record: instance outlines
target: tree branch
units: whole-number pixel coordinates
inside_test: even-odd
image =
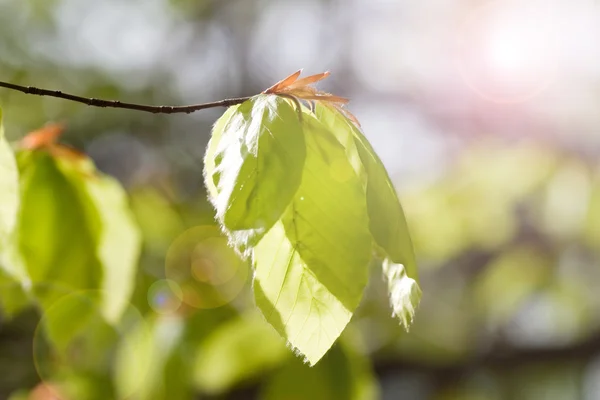
[[[499,372],[513,369],[523,365],[557,363],[565,364],[569,362],[576,361],[584,363],[592,359],[600,353],[600,331],[581,341],[563,346],[538,347],[520,349],[499,347],[486,352],[468,357],[462,362],[438,365],[419,361],[401,360],[397,359],[379,360],[375,361],[375,369],[378,376],[402,374],[407,373],[419,373],[424,374],[439,381],[452,381],[471,372],[483,369],[491,369]]]
[[[243,103],[251,97],[235,98],[193,105],[179,106],[157,106],[128,103],[112,100],[104,100],[100,99],[83,97],[57,91],[38,88],[30,86],[23,86],[0,81],[0,87],[18,91],[28,94],[53,97],[81,103],[94,107],[127,109],[159,114],[191,113],[204,109],[220,107],[227,107]]]

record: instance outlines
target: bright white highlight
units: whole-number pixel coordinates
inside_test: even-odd
[[[548,29],[547,22],[524,17],[520,15],[508,15],[504,13],[499,16],[504,17],[488,27],[483,44],[483,56],[494,74],[500,75],[500,78],[512,76],[516,78],[535,74],[546,68],[551,61],[554,55],[549,47],[551,44],[549,40],[553,33]]]
[[[512,1],[507,2],[501,1],[486,4],[473,12],[467,22],[461,35],[461,49],[462,73],[466,81],[477,93],[493,101],[510,102],[524,100],[540,92],[551,80],[560,55],[560,48],[555,40],[560,36],[555,10],[534,0],[526,5]]]

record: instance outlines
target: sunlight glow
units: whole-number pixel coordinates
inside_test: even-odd
[[[559,35],[559,30],[548,7],[541,7],[531,4],[527,7],[515,2],[493,2],[475,10],[470,16],[461,33],[461,71],[467,84],[479,94],[490,100],[500,102],[516,102],[524,100],[540,92],[551,81],[559,54],[559,50],[554,39]]]
[[[524,37],[514,32],[504,32],[500,31],[493,32],[489,40],[485,55],[491,66],[495,72],[503,74],[517,74],[525,72],[531,67],[530,59],[532,43],[531,38],[526,36]]]

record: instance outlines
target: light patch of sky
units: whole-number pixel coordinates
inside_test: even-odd
[[[306,68],[311,73],[331,69],[339,49],[335,39],[335,35],[325,26],[328,21],[323,21],[323,6],[320,1],[313,1],[309,0],[300,2],[274,2],[261,12],[257,27],[251,40],[249,58],[252,68],[256,71],[256,75],[268,81],[280,79],[301,68]]]
[[[600,142],[600,138],[597,134],[597,127],[600,122],[600,114],[598,110],[600,79],[600,49],[597,38],[600,37],[600,3],[588,1],[570,2],[555,6],[556,21],[554,25],[559,31],[558,40],[553,45],[557,73],[555,79],[552,83],[536,101],[529,104],[533,111],[542,118],[552,122],[556,126],[561,128],[565,135],[573,139],[573,132],[587,134],[587,138]]]
[[[168,57],[164,61],[168,66],[168,70],[172,71],[175,86],[185,103],[195,103],[218,100],[217,96],[225,92],[234,93],[239,83],[236,79],[236,69],[235,56],[232,52],[233,46],[227,33],[221,25],[216,23],[210,23],[204,30],[201,37],[193,41],[191,36],[185,42],[188,46],[176,57]]]
[[[363,0],[355,0],[356,5],[352,18],[352,26],[355,43],[351,53],[354,70],[364,85],[380,91],[390,92],[413,88],[437,86],[448,83],[455,72],[451,57],[451,34],[458,11],[456,6],[445,0],[439,0],[433,6],[427,2],[393,2],[386,0],[379,0],[375,2]]]
[[[167,0],[112,0],[98,1],[62,0],[54,10],[58,34],[51,46],[46,46],[50,43],[42,43],[44,47],[39,49],[56,61],[82,67],[96,67],[113,72],[120,72],[134,70],[147,70],[161,58],[162,45],[168,38],[169,31],[176,22]]]
[[[449,160],[447,156],[447,143],[435,127],[429,124],[426,118],[421,115],[414,109],[400,105],[381,103],[352,102],[350,107],[361,123],[362,129],[394,181],[398,190],[406,189],[425,184],[439,177],[443,172]]]

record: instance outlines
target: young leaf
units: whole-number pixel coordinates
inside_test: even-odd
[[[217,122],[213,135],[215,139],[210,145],[206,156],[205,175],[211,201],[215,206],[219,220],[238,249],[243,249],[256,243],[282,215],[299,186],[305,157],[305,146],[300,121],[294,108],[283,98],[271,95],[258,95],[240,105]]]
[[[19,180],[17,164],[12,150],[5,139],[2,121],[2,111],[0,108],[0,304],[5,315],[12,316],[28,305],[29,301],[22,285],[28,283],[27,275],[22,266],[11,262],[12,255],[11,246],[14,237],[13,232],[16,224],[19,204]]]
[[[344,115],[332,107],[317,103],[315,114],[336,136],[345,145],[351,159],[358,153],[367,177],[367,202],[369,213],[369,224],[372,235],[376,242],[393,262],[405,265],[409,276],[416,279],[417,275],[416,263],[412,243],[403,210],[398,199],[395,189],[383,164],[362,132]],[[353,143],[348,139],[353,139]]]
[[[216,199],[219,194],[219,190],[216,186],[216,182],[220,177],[219,173],[215,173],[215,157],[223,136],[223,132],[235,113],[237,113],[240,105],[236,105],[228,108],[225,112],[216,122],[213,127],[211,135],[204,158],[204,180],[208,193],[210,199]]]
[[[5,141],[2,119],[2,111],[0,108],[0,253],[3,249],[7,238],[12,231],[16,223],[19,202],[18,193],[18,172],[14,156],[9,144]]]
[[[355,141],[359,154],[367,172],[367,203],[369,211],[369,224],[372,235],[378,245],[382,248],[389,259],[395,263],[404,265],[408,276],[417,279],[417,269],[413,247],[405,217],[394,187],[383,164],[361,132],[357,130],[357,135]]]
[[[111,322],[116,322],[126,307],[133,291],[138,259],[141,247],[141,238],[129,207],[125,191],[115,179],[97,174],[93,165],[89,159],[82,159],[75,162],[71,160],[63,160],[59,163],[59,167],[74,187],[78,189],[87,217],[89,228],[94,234],[96,253],[102,269],[102,280],[99,289],[111,295],[104,298],[104,315]]]
[[[18,162],[21,173],[21,192],[22,204],[18,225],[18,233],[15,246],[19,259],[33,283],[34,295],[45,310],[59,297],[74,290],[85,289],[99,289],[103,294],[101,301],[103,316],[111,323],[116,322],[127,305],[132,292],[138,257],[141,245],[138,232],[127,206],[124,192],[115,181],[98,173],[89,159],[84,156],[56,145],[36,150],[24,150],[18,154]]]
[[[302,180],[298,192],[282,217],[254,248],[253,259],[255,271],[254,289],[256,302],[269,323],[296,349],[313,365],[324,355],[344,329],[360,300],[367,281],[368,267],[371,256],[371,242],[368,226],[367,206],[363,186],[346,158],[345,150],[331,133],[310,115],[306,114],[303,120],[307,154]]]
[[[60,295],[64,295],[63,287],[74,289],[93,288],[101,278],[101,269],[95,253],[94,234],[87,228],[85,212],[77,192],[59,169],[53,157],[44,151],[24,151],[17,154],[21,178],[21,210],[19,216],[16,246],[26,270],[34,285],[42,305],[48,306]],[[61,293],[55,293],[58,287]]]
[[[415,257],[412,243],[404,214],[393,185],[382,162],[376,154],[366,138],[354,123],[338,110],[323,104],[317,103],[315,109],[315,115],[335,134],[339,141],[345,145],[349,160],[354,160],[353,167],[363,169],[366,182],[366,191],[370,230],[377,245],[378,252],[383,260],[383,269],[384,275],[388,281],[391,304],[395,315],[399,317],[404,326],[408,327],[421,296],[421,291],[417,282],[418,278]],[[356,166],[357,155],[362,165],[362,168]]]

